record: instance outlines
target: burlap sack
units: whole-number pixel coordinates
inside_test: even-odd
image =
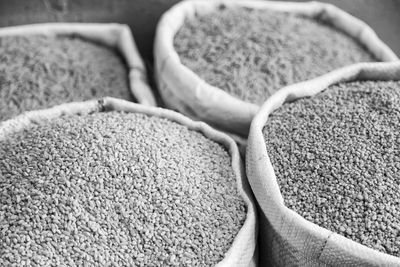
[[[389,61],[398,60],[397,56],[379,39],[371,28],[363,22],[332,5],[316,2],[299,3],[247,0],[217,0],[213,1],[187,0],[176,5],[163,15],[157,27],[154,51],[156,80],[159,91],[166,105],[170,108],[175,109],[195,119],[202,120],[223,130],[247,137],[248,132],[251,121],[260,107],[255,104],[246,102],[229,94],[222,90],[207,83],[192,71],[181,63],[179,57],[174,48],[173,41],[175,35],[184,22],[185,18],[193,18],[195,14],[205,14],[217,10],[221,3],[229,7],[240,6],[263,9],[267,9],[297,13],[310,17],[316,17],[342,30],[362,43],[380,61]]]
[[[285,206],[283,200],[267,150],[262,132],[263,127],[267,122],[269,114],[286,102],[292,101],[299,98],[312,96],[332,85],[341,82],[361,80],[400,80],[400,63],[362,63],[340,69],[315,79],[286,87],[277,92],[266,101],[252,122],[248,140],[246,164],[246,170],[248,178],[258,203],[260,212],[259,217],[260,227],[259,240],[260,266],[320,266],[400,266],[400,258],[385,254],[367,247],[314,224],[306,220],[298,214]]]
[[[41,121],[47,120],[67,115],[78,114],[87,114],[97,112],[105,112],[114,110],[121,111],[139,113],[166,118],[170,120],[186,126],[191,130],[200,132],[210,139],[225,146],[230,154],[232,159],[232,167],[236,176],[238,189],[245,202],[247,210],[247,214],[246,219],[241,229],[235,239],[231,247],[226,254],[225,258],[215,266],[224,266],[228,267],[237,266],[239,267],[256,266],[258,260],[256,247],[258,227],[256,216],[256,210],[251,191],[245,175],[243,163],[240,157],[237,145],[230,137],[223,133],[215,130],[203,122],[196,122],[180,114],[170,110],[146,106],[119,99],[106,97],[102,99],[83,102],[76,102],[59,105],[52,108],[27,112],[12,119],[6,121],[0,122],[0,141],[10,135],[11,135]]]
[[[133,37],[129,28],[127,25],[112,23],[105,24],[97,23],[46,23],[44,24],[35,24],[0,28],[0,37],[4,36],[27,35],[37,35],[58,36],[73,35],[81,37],[87,40],[95,42],[116,48],[120,52],[126,63],[129,70],[129,83],[131,92],[138,102],[145,105],[156,106],[156,102],[151,89],[147,81],[147,73],[143,61],[140,56]]]

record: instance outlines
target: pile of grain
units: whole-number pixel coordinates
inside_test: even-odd
[[[191,20],[187,20],[177,33],[174,39],[174,45],[182,63],[192,70],[208,83],[221,89],[241,99],[252,103],[261,104],[275,91],[287,85],[313,78],[340,67],[359,62],[374,61],[373,57],[359,44],[354,39],[322,22],[294,14],[267,10],[240,8],[222,8],[220,10],[203,16],[198,16]]]
[[[314,97],[300,99],[292,103],[285,104],[271,114],[263,131],[269,156],[275,172],[286,206],[294,210],[308,220],[367,246],[395,256],[400,256],[400,153],[400,81],[365,81],[334,85]]]
[[[112,49],[74,37],[52,37],[35,35],[33,36],[9,36],[0,38],[0,121],[8,119],[25,111],[49,107],[66,102],[87,100],[107,96],[111,96],[128,100],[132,100],[129,88],[128,70],[120,56]]]
[[[237,190],[236,177],[232,170],[230,154],[221,145],[186,127],[166,119],[131,113],[108,112],[89,115],[61,117],[20,132],[0,142],[0,265],[5,266],[29,264],[40,266],[46,265],[125,266],[213,266],[223,258],[245,220],[246,214],[244,203]]]

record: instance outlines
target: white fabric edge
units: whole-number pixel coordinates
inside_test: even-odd
[[[353,256],[354,258],[367,260],[374,263],[378,266],[400,266],[400,258],[377,251],[359,243],[353,241],[341,235],[332,232],[305,219],[295,212],[284,206],[282,197],[273,168],[268,156],[267,150],[263,136],[262,130],[268,119],[269,114],[286,102],[300,98],[314,95],[322,91],[331,85],[343,82],[349,82],[357,80],[400,80],[400,62],[390,62],[388,63],[361,63],[342,68],[308,81],[288,86],[273,94],[263,105],[258,113],[254,118],[251,125],[248,141],[246,164],[248,178],[256,198],[267,218],[269,218],[268,214],[276,213],[280,213],[282,217],[290,216],[296,220],[296,224],[312,233],[326,235],[330,232],[326,240],[326,244],[321,253],[320,260],[329,263],[329,258],[324,258],[327,250],[333,247],[338,250],[344,251],[343,249],[348,247],[352,250],[346,250],[347,254]],[[257,159],[258,163],[252,164],[258,169],[249,171],[247,161]],[[276,225],[273,220],[272,224],[276,229],[280,229],[280,225]],[[253,150],[250,148],[258,148]]]
[[[256,8],[261,8],[298,13],[311,17],[319,18],[342,30],[362,43],[380,61],[394,61],[399,59],[394,52],[378,38],[374,31],[365,23],[333,5],[316,2],[299,3],[295,2],[281,2],[252,0],[248,1],[242,0],[221,0],[213,1],[187,0],[175,5],[162,16],[157,26],[154,49],[156,81],[161,95],[169,108],[175,108],[194,118],[198,118],[229,131],[246,136],[252,118],[258,110],[258,105],[246,102],[229,94],[221,89],[210,85],[196,74],[181,63],[178,55],[173,46],[173,39],[176,33],[183,24],[185,17],[193,17],[195,13],[205,14],[214,10],[222,4],[228,6],[242,6]],[[186,88],[183,90],[174,83],[179,83]],[[170,100],[172,94],[175,100]],[[190,107],[189,111],[183,105]],[[232,114],[228,118],[227,114]]]
[[[147,72],[142,59],[136,46],[134,38],[128,26],[124,24],[112,23],[40,23],[38,24],[32,24],[0,28],[0,37],[3,36],[45,35],[49,36],[68,35],[76,35],[93,42],[97,42],[104,45],[115,48],[121,53],[127,65],[129,73],[129,87],[131,92],[138,102],[145,105],[156,106],[156,101],[151,89],[147,82]]]
[[[110,97],[106,97],[98,100],[93,100],[81,102],[72,102],[55,106],[51,108],[26,112],[13,118],[0,123],[0,140],[26,128],[33,124],[37,124],[42,121],[52,119],[66,115],[83,114],[87,114],[97,112],[104,112],[113,110],[145,114],[165,118],[185,126],[194,131],[200,132],[210,139],[223,145],[228,151],[231,156],[231,165],[236,176],[236,181],[239,193],[243,199],[245,203],[247,211],[245,221],[235,238],[231,246],[225,255],[224,259],[215,266],[219,267],[242,266],[247,266],[250,262],[256,248],[258,226],[256,209],[249,183],[248,185],[243,163],[237,145],[233,139],[226,134],[212,128],[204,122],[195,121],[179,113],[170,110],[138,104],[124,100]],[[240,258],[238,255],[243,255],[244,251],[250,253],[247,259]],[[237,264],[242,260],[247,260],[246,264]]]
[[[168,35],[169,28],[165,26],[165,14],[160,21],[156,31],[154,55],[155,61],[155,75],[157,86],[162,97],[167,106],[173,109],[176,109],[193,118],[202,120],[223,129],[246,136],[251,120],[258,110],[259,106],[246,102],[234,97],[222,90],[207,83],[203,80],[191,70],[180,63],[179,59],[173,60],[174,56],[179,57],[176,53],[170,57],[161,56],[163,48],[157,49],[173,42],[173,35]],[[172,96],[175,100],[171,101]],[[167,36],[171,37],[169,41]],[[174,19],[178,20],[179,16]]]

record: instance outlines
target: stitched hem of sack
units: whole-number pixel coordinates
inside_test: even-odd
[[[331,232],[326,239],[323,246],[322,247],[318,256],[318,260],[319,260],[330,266],[334,266],[333,265],[325,263],[325,261],[321,259],[321,257],[325,249],[330,238],[334,233],[335,232]]]

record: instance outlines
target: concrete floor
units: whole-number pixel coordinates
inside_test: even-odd
[[[62,21],[73,22],[116,22],[128,24],[131,28],[140,51],[145,59],[148,63],[152,63],[152,51],[154,35],[157,22],[164,11],[180,0],[84,0],[16,0],[12,1],[8,0],[0,0],[0,27],[4,26],[48,22]],[[368,23],[389,46],[400,56],[400,0],[324,0],[321,2],[328,2],[334,4]],[[291,0],[300,2],[304,0]]]

